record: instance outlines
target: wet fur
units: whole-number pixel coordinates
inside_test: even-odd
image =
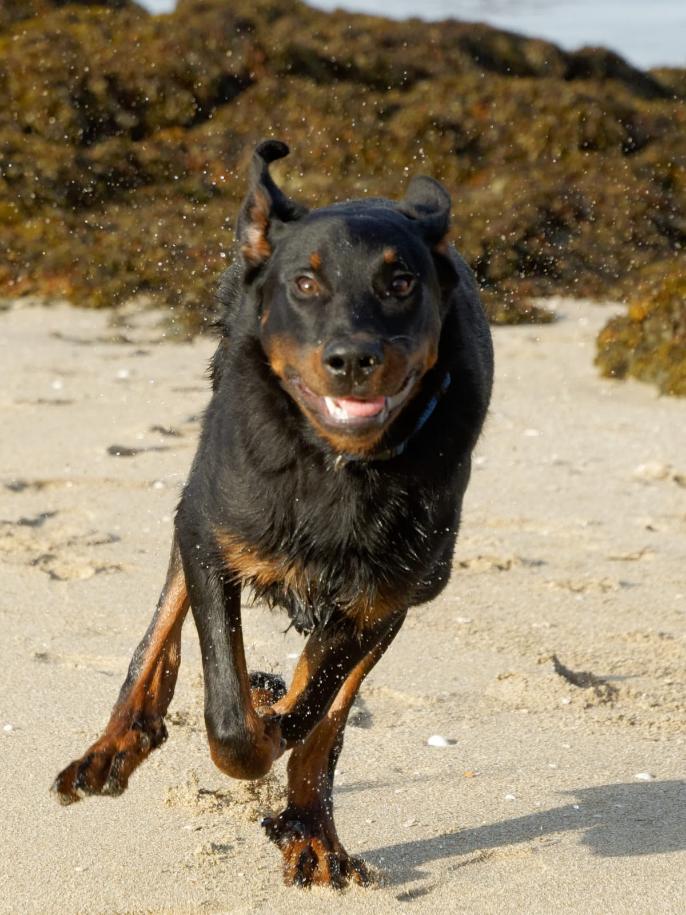
[[[434,598],[447,584],[460,518],[462,496],[469,480],[472,450],[479,434],[489,397],[492,362],[489,332],[471,273],[455,253],[451,254],[458,280],[442,328],[438,360],[423,382],[423,390],[433,394],[447,370],[454,379],[426,428],[412,440],[405,454],[389,462],[354,462],[332,470],[336,455],[324,446],[271,371],[255,333],[254,320],[241,293],[240,270],[235,267],[226,272],[219,289],[224,312],[221,324],[222,339],[212,362],[214,396],[208,409],[198,453],[180,508],[179,524],[199,531],[208,527],[231,531],[236,538],[252,545],[259,556],[279,556],[286,568],[304,568],[310,587],[296,591],[279,583],[269,585],[253,582],[255,594],[273,606],[284,607],[298,631],[309,632],[317,625],[345,615],[346,608],[359,605],[359,597],[385,594],[408,607]],[[427,396],[416,398],[394,425],[394,437],[401,440],[413,427]]]
[[[493,367],[490,334],[470,270],[446,241],[450,202],[446,190],[431,179],[414,179],[401,202],[370,199],[309,211],[284,196],[269,175],[268,164],[289,151],[282,143],[261,143],[253,159],[251,185],[238,221],[238,257],[220,282],[220,340],[211,364],[212,392],[198,448],[178,509],[168,576],[154,617],[131,662],[128,675],[103,735],[57,776],[52,789],[61,803],[72,804],[86,795],[122,794],[134,769],[167,737],[163,719],[173,694],[180,659],[181,629],[190,603],[200,641],[205,685],[205,720],[212,759],[221,770],[234,778],[260,778],[286,749],[293,750],[288,766],[288,802],[284,811],[262,824],[283,855],[285,882],[334,886],[369,882],[364,862],[348,855],[337,836],[333,819],[332,783],[348,714],[358,688],[398,632],[409,608],[434,598],[447,584],[474,447],[489,405]],[[389,358],[347,380],[349,395],[335,376],[316,396],[393,398],[399,389],[411,392],[400,413],[378,431],[378,447],[366,441],[351,460],[355,430],[328,434],[291,395],[288,376],[268,360],[275,341],[295,340],[283,359],[309,366],[318,357],[317,374],[327,383],[322,353],[328,339],[352,340],[372,333]],[[247,672],[241,625],[241,588],[285,612],[298,631],[310,634],[287,692],[279,677]],[[301,265],[339,282],[328,301],[301,308],[287,292],[289,272]],[[421,282],[409,300],[389,304],[368,279],[402,267],[402,258],[411,261]],[[429,369],[418,380],[414,366]]]

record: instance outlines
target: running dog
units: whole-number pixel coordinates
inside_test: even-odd
[[[220,281],[221,337],[212,365],[212,397],[204,419],[199,445],[178,509],[167,579],[150,626],[136,651],[105,732],[83,755],[59,774],[52,789],[64,805],[88,795],[121,795],[135,769],[167,736],[164,719],[177,679],[182,624],[190,606],[200,639],[204,676],[205,720],[212,761],[229,776],[251,780],[265,775],[279,755],[289,751],[287,806],[262,824],[282,853],[287,884],[341,886],[370,880],[363,861],[346,853],[333,824],[332,788],[347,716],[361,683],[397,634],[409,609],[434,598],[447,584],[474,449],[489,404],[493,367],[490,333],[471,272],[447,240],[451,199],[442,185],[429,177],[414,177],[401,201],[369,197],[311,210],[288,197],[275,183],[268,166],[289,153],[286,144],[271,139],[258,145],[253,157],[249,189],[238,218],[236,259]],[[242,587],[267,604],[285,610],[296,630],[309,636],[288,690],[280,677],[247,671],[241,628]]]

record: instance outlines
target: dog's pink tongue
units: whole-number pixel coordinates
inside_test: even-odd
[[[339,409],[345,412],[348,416],[359,417],[368,417],[376,415],[384,409],[386,399],[382,396],[371,400],[359,400],[351,398],[337,398],[333,401]]]

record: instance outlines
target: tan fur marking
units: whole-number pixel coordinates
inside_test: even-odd
[[[319,252],[315,251],[316,252],[312,252],[309,259],[311,268],[315,272],[319,270],[321,266],[322,260],[321,256]]]
[[[286,587],[297,591],[306,587],[306,577],[303,569],[277,557],[267,557],[260,554],[254,547],[227,531],[215,530],[215,536],[227,567],[239,581],[262,588],[281,583]]]
[[[392,635],[382,639],[351,671],[343,682],[325,715],[316,726],[305,741],[294,748],[288,764],[288,802],[298,808],[320,810],[326,791],[326,777],[330,754],[346,724],[348,713],[363,680],[383,654],[392,639]],[[329,827],[335,837],[335,830],[332,819]]]
[[[322,438],[337,452],[363,456],[371,452],[381,439],[385,430],[382,428],[373,430],[365,436],[358,436],[354,438],[350,435],[338,434],[321,423],[316,415],[305,406],[301,405],[311,424]]]
[[[249,212],[251,222],[246,229],[246,241],[241,248],[241,252],[247,262],[254,267],[268,259],[272,252],[271,246],[267,238],[267,233],[269,225],[269,200],[262,191],[257,190],[254,195],[254,202]]]
[[[215,536],[226,566],[240,582],[259,588],[267,588],[273,585],[279,585],[306,596],[309,589],[308,576],[305,568],[280,558],[261,555],[252,545],[248,544],[230,532],[216,529]],[[360,595],[341,609],[355,624],[360,631],[375,625],[397,609],[401,601],[395,593],[379,590]],[[305,681],[312,664],[303,659],[304,668],[299,673],[299,664],[293,679]],[[290,702],[290,691],[281,704]],[[350,442],[345,442],[345,447],[350,447]]]
[[[129,720],[132,714],[150,709],[151,714],[164,715],[174,689],[180,658],[181,629],[189,606],[185,577],[180,565],[169,572],[161,599],[161,605],[136,680],[122,705],[115,705],[107,730],[112,730],[115,725]]]
[[[383,252],[383,259],[385,263],[390,264],[394,263],[397,259],[397,251],[392,247],[386,247]]]
[[[286,694],[272,706],[272,713],[279,715],[287,715],[294,712],[311,679],[326,662],[326,649],[321,641],[311,638],[307,643],[299,658],[289,687]],[[374,602],[360,598],[360,601],[346,610],[347,615],[356,619],[356,628],[360,631],[370,625],[374,625],[394,612],[402,605],[402,600],[394,599],[388,598]],[[344,689],[347,679],[340,689]]]
[[[58,775],[53,789],[63,803],[73,803],[88,793],[119,793],[126,788],[131,774],[164,738],[162,722],[173,694],[180,662],[181,632],[189,604],[185,580],[177,548],[174,542],[168,573],[151,629],[133,682],[126,681],[125,688],[116,703],[105,731],[80,759],[74,761]]]
[[[321,651],[313,650],[312,643],[308,641],[299,658],[289,687],[285,696],[272,706],[272,711],[278,715],[290,714],[294,710],[300,698],[304,692],[314,672],[321,663]]]
[[[277,335],[271,335],[268,339],[266,349],[269,362],[273,372],[281,379],[285,380],[286,367],[297,367],[301,358],[301,348],[292,337]]]
[[[358,631],[372,628],[391,615],[404,602],[398,596],[392,593],[377,590],[376,593],[364,594],[344,608],[344,612],[354,623]]]
[[[306,385],[319,396],[329,388],[331,381],[324,367],[321,347],[307,349],[298,345],[297,341],[287,336],[273,336],[268,340],[267,352],[272,371],[287,384],[286,373],[287,368],[295,370]],[[367,392],[367,396],[374,397],[386,391],[398,390],[407,376],[416,369],[421,377],[435,364],[437,357],[437,341],[432,337],[426,340],[425,344],[409,355],[402,350],[391,345],[386,346],[383,368],[372,381]],[[343,430],[339,433],[323,424],[317,413],[308,407],[307,403],[297,399],[298,404],[317,433],[336,451],[363,456],[370,453],[380,441],[385,430],[373,428],[365,436],[348,434]]]

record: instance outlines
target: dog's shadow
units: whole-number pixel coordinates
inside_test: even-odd
[[[385,872],[387,884],[398,885],[425,877],[421,866],[440,859],[456,859],[452,867],[460,867],[473,862],[468,856],[522,843],[527,843],[568,832],[579,832],[582,844],[590,847],[593,854],[608,857],[648,855],[673,852],[686,848],[686,781],[662,781],[612,784],[582,789],[565,793],[573,796],[569,803],[549,810],[437,836],[432,838],[394,844],[365,852],[365,861]]]

